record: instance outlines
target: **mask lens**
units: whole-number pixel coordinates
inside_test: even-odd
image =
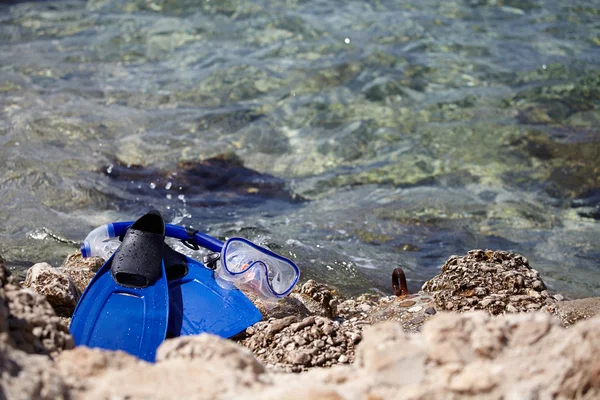
[[[290,261],[252,243],[240,238],[232,238],[226,243],[222,257],[223,265],[227,272],[233,275],[240,275],[251,270],[255,273],[263,274],[275,294],[280,295],[291,289],[296,283],[299,273],[297,267]]]

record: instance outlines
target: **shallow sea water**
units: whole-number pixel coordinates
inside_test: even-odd
[[[411,291],[436,274],[449,256],[477,248],[503,249],[522,253],[552,289],[574,297],[600,295],[600,13],[597,1],[472,0],[454,1],[285,1],[95,0],[81,1],[0,2],[0,255],[19,273],[34,262],[48,261],[57,266],[77,246],[56,241],[49,233],[80,242],[92,228],[109,221],[134,219],[151,207],[159,208],[169,222],[186,224],[219,237],[244,236],[296,260],[305,278],[316,278],[337,285],[349,294],[377,288],[391,294],[390,275],[396,265],[405,267]],[[119,188],[102,170],[114,164],[172,169],[179,162],[198,161],[226,153],[235,153],[248,168],[283,179],[305,202],[291,202],[273,198],[257,202],[243,200],[206,206],[181,197],[174,186],[172,196],[149,189],[138,195]],[[208,196],[225,196],[217,190]]]

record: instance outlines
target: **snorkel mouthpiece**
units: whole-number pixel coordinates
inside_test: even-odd
[[[86,258],[89,257],[100,257],[106,260],[116,251],[120,244],[119,240],[115,240],[115,233],[113,228],[113,224],[105,224],[94,229],[88,234],[81,246],[82,257]]]

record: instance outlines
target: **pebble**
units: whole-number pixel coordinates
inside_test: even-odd
[[[302,346],[306,344],[306,340],[301,336],[297,335],[293,337],[294,342],[299,345]]]
[[[424,308],[421,306],[415,306],[410,308],[409,307],[408,312],[415,313],[416,313],[422,310]]]
[[[410,320],[409,323],[414,325],[418,325],[422,324],[425,320],[425,317],[423,316],[419,316]]]
[[[432,315],[436,314],[436,309],[433,307],[428,307],[424,312],[426,313],[424,314]]]
[[[404,301],[397,306],[402,307],[410,307],[416,304],[416,302],[414,301]]]
[[[309,355],[302,351],[296,351],[298,352],[294,352],[290,353],[289,358],[290,362],[295,365],[304,365],[308,363],[310,363],[311,358],[310,355]]]
[[[361,304],[356,308],[363,312],[367,312],[371,310],[373,308],[368,304],[363,304],[365,303]]]

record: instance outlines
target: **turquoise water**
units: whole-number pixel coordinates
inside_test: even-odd
[[[374,288],[391,293],[389,282],[393,267],[404,265],[412,291],[437,273],[447,257],[476,248],[513,250],[526,256],[552,289],[576,298],[600,294],[600,13],[597,1],[293,1],[96,0],[87,1],[0,2],[0,253],[11,267],[20,272],[33,262],[47,261],[56,265],[77,246],[56,241],[47,232],[78,242],[94,227],[113,220],[131,220],[155,206],[172,222],[186,224],[220,237],[242,235],[295,259],[305,278],[313,277],[335,284],[351,294]],[[281,179],[302,201],[293,201],[269,192],[256,198],[252,184],[244,196],[228,187],[197,188],[186,198],[176,185],[156,191],[148,181],[123,185],[105,174],[112,164],[177,172],[179,163],[204,160],[227,153],[237,155],[247,168]]]

